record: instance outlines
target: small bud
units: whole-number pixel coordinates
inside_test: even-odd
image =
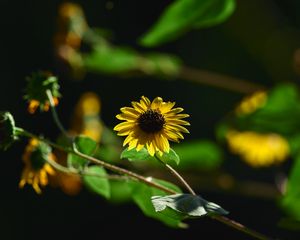
[[[59,86],[57,77],[53,76],[50,72],[40,71],[41,72],[34,73],[29,77],[27,77],[28,84],[27,85],[26,90],[26,94],[24,97],[28,102],[29,103],[28,108],[29,113],[34,113],[38,107],[39,107],[41,111],[48,111],[50,106],[50,103],[48,97],[46,93],[47,90],[50,90],[53,97],[54,103],[56,106],[58,103],[58,99],[61,95],[59,91]]]
[[[15,123],[12,115],[8,112],[0,112],[0,150],[7,150],[8,147],[17,139],[15,127]]]

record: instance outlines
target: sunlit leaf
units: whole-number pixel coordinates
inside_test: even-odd
[[[90,167],[85,169],[85,172],[88,174],[83,176],[83,181],[86,187],[92,191],[106,198],[110,198],[110,186],[105,169],[99,166],[92,166]]]
[[[173,3],[167,7],[167,8],[162,14],[158,21],[154,25],[141,39],[141,44],[145,46],[152,47],[172,40],[176,38],[191,29],[196,28],[200,28],[212,26],[220,23],[224,21],[231,15],[235,8],[235,0],[178,0]]]
[[[136,70],[139,63],[139,59],[137,53],[131,49],[125,48],[109,48],[99,47],[94,49],[91,53],[83,56],[84,64],[89,71],[110,74],[119,74],[131,71]]]
[[[174,149],[179,156],[181,160],[179,168],[184,169],[212,169],[220,166],[223,160],[223,153],[220,147],[216,144],[210,141],[203,140],[201,141],[196,141],[186,142],[173,147]]]
[[[215,203],[209,202],[199,196],[188,194],[173,194],[175,195],[161,196],[152,196],[152,202],[154,207],[157,212],[161,212],[168,208],[172,209],[179,213],[179,217],[201,217],[210,214],[214,214],[221,215],[228,214],[228,212]]]
[[[138,151],[134,148],[135,149],[128,150],[128,148],[126,148],[121,154],[120,158],[123,159],[127,159],[131,161],[139,161],[152,160],[156,160],[154,156],[153,158],[148,152],[147,149],[144,148],[139,151]]]
[[[169,164],[170,163],[176,163],[178,165],[180,162],[180,158],[176,152],[172,149],[170,149],[169,153],[163,153],[163,155],[161,156],[158,154],[156,154],[157,159],[158,158],[165,163]]]
[[[81,135],[82,136],[77,136],[74,141],[78,151],[85,154],[90,155],[94,153],[97,147],[97,143],[95,141],[88,137]],[[76,155],[72,154],[68,154],[68,165],[73,167],[76,168],[82,168],[87,162],[87,160],[80,157]]]

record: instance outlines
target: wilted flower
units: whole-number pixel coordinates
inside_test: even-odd
[[[25,165],[24,170],[23,168],[21,179],[19,183],[19,188],[23,188],[26,183],[32,185],[37,194],[41,194],[40,185],[45,187],[48,183],[48,175],[54,175],[55,172],[51,165],[46,161],[49,159],[55,162],[55,157],[52,152],[51,147],[44,143],[40,142],[36,139],[31,139],[29,143],[26,148],[22,158]]]
[[[47,72],[39,71],[41,72],[34,73],[29,77],[27,77],[27,81],[26,94],[24,97],[29,103],[28,108],[29,113],[34,113],[38,107],[39,107],[41,111],[48,111],[50,106],[50,103],[47,95],[46,92],[48,90],[50,91],[53,97],[54,104],[57,105],[58,103],[58,98],[61,96],[59,90],[59,86],[57,77],[53,76],[51,73]]]

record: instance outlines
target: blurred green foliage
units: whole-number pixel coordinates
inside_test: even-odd
[[[142,45],[149,47],[153,47],[170,41],[175,39],[181,35],[189,30],[199,28],[210,27],[221,23],[227,19],[233,12],[235,8],[235,0],[200,0],[202,1],[194,0],[177,0],[167,7],[155,25],[142,37],[140,41]]]

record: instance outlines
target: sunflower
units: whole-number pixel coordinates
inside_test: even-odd
[[[185,109],[181,108],[173,108],[176,102],[164,102],[161,97],[156,97],[152,102],[146,97],[142,96],[140,102],[132,102],[132,107],[124,107],[120,109],[122,113],[117,115],[117,119],[126,121],[115,126],[114,130],[117,131],[119,136],[127,136],[124,141],[123,146],[129,145],[128,149],[130,150],[134,148],[139,152],[145,146],[152,157],[157,151],[161,156],[164,152],[168,153],[170,149],[169,140],[175,142],[179,142],[179,140],[184,138],[182,133],[189,133],[189,131],[181,125],[190,125],[188,122],[182,119],[190,116],[181,112]]]
[[[32,186],[36,192],[36,193],[41,194],[41,190],[39,185],[44,186],[48,185],[48,175],[54,175],[55,173],[54,169],[46,161],[47,158],[55,161],[55,156],[52,154],[51,149],[47,144],[42,143],[35,139],[31,139],[29,143],[26,148],[22,158],[25,165],[22,173],[20,182],[19,183],[19,187],[22,188],[24,187],[26,183]]]
[[[233,153],[240,155],[245,162],[254,167],[261,167],[283,162],[288,156],[290,151],[288,143],[286,139],[279,135],[274,133],[260,133],[249,131],[240,132],[235,130],[229,130],[226,137],[230,148]]]

